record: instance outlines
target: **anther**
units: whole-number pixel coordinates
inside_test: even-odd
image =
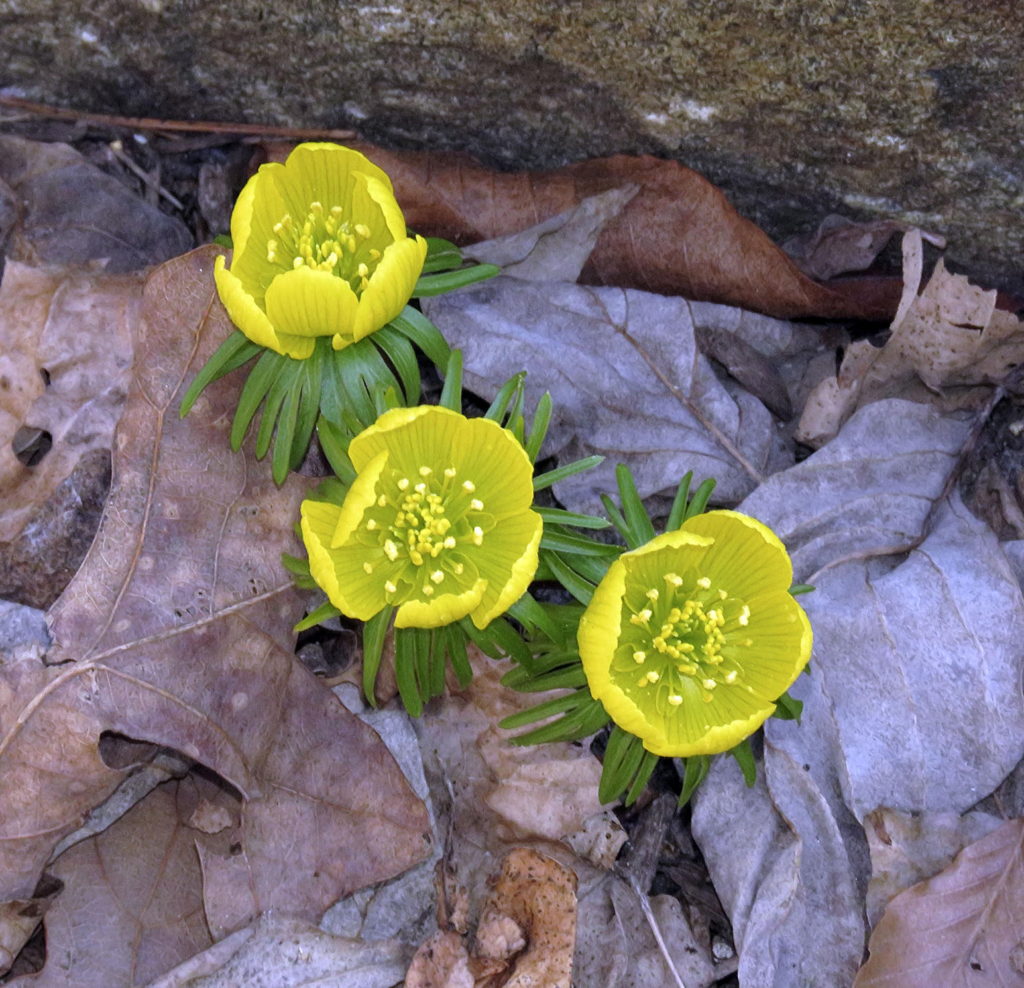
[[[422,592],[424,596],[432,596],[434,593],[434,588],[428,584],[422,588]]]
[[[657,601],[659,598],[659,590],[652,588],[646,592],[646,597],[653,601]]]
[[[369,575],[373,573],[373,565],[369,562],[364,562],[362,567],[365,573]]]
[[[750,612],[749,606],[743,605],[739,616],[738,621],[741,626],[746,626],[749,624]]]
[[[711,580],[707,577],[701,577],[696,580],[696,585],[702,589],[710,589],[711,585]]]
[[[396,584],[389,580],[384,582],[384,587],[385,591],[390,594],[394,594],[397,590]]]
[[[435,584],[439,584],[444,580],[445,576],[444,572],[440,570],[435,570],[430,574],[430,578]]]
[[[418,472],[420,476],[426,478],[432,474],[432,468],[426,465],[424,465],[419,468]]]
[[[385,553],[389,560],[394,561],[398,558],[398,550],[397,545],[390,539],[385,541],[383,548]]]
[[[680,587],[683,581],[681,577],[674,573],[669,573],[664,576],[665,581],[670,585],[676,588]]]
[[[464,490],[471,493],[476,490],[475,484],[471,480],[467,480],[463,482],[462,486]]]
[[[398,482],[398,488],[403,491],[407,490],[410,484],[409,478],[402,477]]]
[[[473,510],[479,511],[483,510],[484,506],[483,502],[479,499],[475,498],[470,501],[470,508]]]
[[[706,678],[702,680],[702,686],[709,691],[715,689],[718,684],[716,680],[710,678]]]
[[[480,526],[476,526],[473,528],[472,539],[475,545],[482,545],[483,537],[483,530]]]
[[[682,696],[676,694],[672,694],[667,697],[668,703],[673,706],[679,706],[682,702]]]
[[[642,664],[646,658],[646,652],[642,650],[638,650],[633,652],[632,656],[634,661],[638,664]]]
[[[445,478],[451,479],[455,477],[457,472],[454,467],[448,467],[443,471]]]

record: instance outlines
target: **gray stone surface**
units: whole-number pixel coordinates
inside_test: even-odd
[[[648,151],[682,160],[722,185],[741,209],[779,238],[814,224],[828,212],[909,219],[951,237],[951,256],[960,266],[1018,290],[1024,287],[1017,260],[1024,245],[1024,165],[1021,153],[1024,119],[1017,109],[1024,79],[1024,7],[1008,0],[978,4],[965,0],[852,0],[824,3],[784,0],[527,0],[511,4],[453,0],[374,0],[346,3],[246,0],[215,4],[186,0],[0,0],[0,91],[86,110],[155,116],[357,128],[368,138],[406,147],[465,148],[506,167],[542,167],[616,151]]]

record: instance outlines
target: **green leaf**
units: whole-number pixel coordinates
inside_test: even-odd
[[[418,280],[412,292],[412,298],[433,297],[489,279],[500,273],[501,268],[492,264],[477,264],[472,266],[444,273],[422,275]]]
[[[741,769],[747,787],[753,787],[756,781],[757,771],[756,762],[747,737],[729,751]]]
[[[395,609],[387,605],[383,610],[366,622],[363,631],[363,691],[370,705],[376,707],[375,684],[382,657],[384,640]]]
[[[807,584],[795,584],[789,589],[789,593],[794,596],[812,592],[816,589],[815,586]]]
[[[626,806],[631,806],[645,789],[660,759],[660,757],[644,749],[640,764],[637,769],[632,782],[624,797],[623,801]]]
[[[688,503],[689,491],[693,475],[692,471],[687,471],[679,483],[668,517],[665,528],[665,532],[675,531],[682,525]]]
[[[294,632],[300,632],[316,626],[334,617],[338,617],[341,613],[334,605],[327,601],[312,611],[292,628]]]
[[[786,692],[776,700],[776,709],[772,716],[778,719],[785,720],[794,720],[799,723],[802,714],[803,702],[790,696],[788,692]]]
[[[595,530],[606,529],[610,527],[608,520],[604,518],[596,516],[571,512],[563,509],[544,507],[533,507],[534,511],[541,516],[545,524],[566,525],[578,528]]]
[[[593,734],[609,722],[609,718],[602,705],[583,691],[579,691],[575,696],[582,697],[575,709],[549,724],[540,727],[512,739],[512,743],[519,745],[529,745],[561,741],[576,741]]]
[[[389,326],[385,326],[374,333],[370,338],[389,360],[400,378],[402,387],[402,406],[412,406],[418,404],[421,396],[422,386],[418,364],[413,347],[406,336]]]
[[[561,640],[560,630],[542,604],[538,603],[527,591],[521,598],[508,608],[507,613],[529,630],[540,629],[553,641]]]
[[[263,348],[247,339],[240,331],[235,330],[220,346],[199,371],[186,392],[179,408],[179,416],[183,418],[188,414],[198,397],[208,385],[253,359]]]
[[[684,760],[684,777],[678,803],[680,807],[686,806],[697,787],[705,778],[710,768],[711,760],[708,755],[695,755]]]
[[[436,326],[418,310],[408,304],[401,314],[393,319],[388,325],[404,335],[427,356],[439,371],[443,371],[447,364],[450,351],[450,347]]]
[[[292,459],[292,451],[295,439],[301,393],[301,387],[296,380],[286,391],[286,398],[278,419],[272,459],[272,475],[275,482],[280,487],[287,478]]]
[[[716,486],[716,481],[712,478],[707,478],[699,485],[692,498],[686,510],[684,520],[686,520],[704,512],[707,510],[709,500]]]
[[[540,557],[556,579],[576,600],[585,605],[589,604],[597,585],[583,578],[565,563],[557,554],[550,552],[543,552]]]
[[[602,492],[600,499],[607,515],[615,529],[626,542],[628,548],[632,549],[637,547],[635,543],[635,537],[627,521],[617,506],[608,494]]]
[[[438,401],[439,405],[461,414],[462,410],[462,350],[452,350],[444,374],[444,385]]]
[[[427,237],[428,251],[422,271],[423,274],[429,274],[461,267],[463,260],[461,250],[452,242],[441,238]]]
[[[520,372],[507,379],[495,396],[483,417],[501,423],[504,419],[510,404],[515,396],[523,389],[526,373]]]
[[[339,428],[328,421],[321,415],[317,423],[317,430],[320,446],[333,471],[346,485],[350,485],[355,479],[357,475],[347,455],[347,451],[349,439]]]
[[[544,527],[540,547],[559,553],[611,558],[619,556],[623,550],[618,546],[595,541],[584,536],[577,536],[561,531],[556,527]]]
[[[559,467],[536,476],[533,483],[534,490],[538,491],[549,487],[569,477],[594,467],[603,461],[604,456],[593,455]]]
[[[627,544],[632,548],[637,548],[654,538],[655,532],[654,527],[637,491],[632,473],[626,465],[618,464],[615,471],[622,511],[634,540],[632,545],[627,537]]]
[[[269,449],[276,422],[282,407],[289,394],[288,381],[276,380],[271,388],[266,401],[260,422],[255,445],[255,454],[258,460],[265,456]]]
[[[237,452],[240,448],[253,418],[281,371],[281,361],[290,359],[270,350],[265,350],[250,373],[240,395],[232,425],[229,442],[232,450]]]
[[[548,430],[552,416],[553,404],[550,392],[545,392],[538,401],[535,411],[529,434],[526,439],[525,448],[531,462],[535,462],[539,454]]]
[[[420,717],[423,709],[423,700],[417,679],[417,640],[416,629],[396,629],[394,636],[394,657],[396,681],[403,704],[411,717]]]
[[[467,652],[467,639],[459,624],[451,624],[442,629],[446,638],[446,650],[459,685],[464,688],[471,683],[473,675]]]

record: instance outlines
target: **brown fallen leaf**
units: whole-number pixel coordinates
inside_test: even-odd
[[[44,875],[32,898],[23,900],[13,900],[0,905],[0,970],[5,971],[9,970],[25,944],[33,935],[57,894],[62,890],[63,884],[51,875]]]
[[[940,261],[922,293],[916,296],[916,282],[911,280],[885,345],[877,348],[864,339],[849,346],[836,376],[822,381],[809,397],[796,434],[804,442],[817,447],[831,438],[858,407],[883,398],[902,397],[922,401],[940,401],[950,389],[969,389],[1002,381],[1024,360],[1024,325],[1015,315],[997,308],[997,293],[972,285],[965,277],[948,272]],[[965,391],[954,399],[959,402],[970,402],[973,392]],[[920,235],[916,236],[916,253],[920,253]]]
[[[470,966],[470,959],[462,937],[452,930],[439,930],[419,947],[405,976],[405,988],[474,988],[476,980]]]
[[[104,763],[98,742],[107,731],[178,750],[226,780],[238,794],[238,856],[247,883],[244,913],[270,910],[315,919],[342,894],[397,874],[423,857],[429,845],[427,814],[375,733],[353,716],[294,658],[292,625],[303,609],[279,560],[281,551],[296,551],[292,526],[308,481],[296,477],[277,490],[264,463],[225,451],[236,384],[227,379],[206,392],[185,421],[176,414],[183,387],[230,329],[217,304],[211,278],[216,249],[206,247],[158,268],[147,281],[136,338],[136,372],[115,443],[114,485],[95,541],[82,567],[50,614],[55,644],[44,664],[27,659],[0,669],[0,896],[5,899],[30,895],[53,845],[117,787],[126,772]]]
[[[202,886],[188,816],[199,797],[195,781],[161,785],[103,833],[74,845],[52,864],[50,871],[64,886],[46,917],[47,964],[39,974],[14,980],[14,984],[47,988],[104,988],[108,986],[144,984],[212,943],[203,912]]]
[[[6,343],[0,361],[0,596],[43,609],[53,602],[73,575],[92,540],[109,482],[110,449],[132,370],[132,328],[138,321],[142,282],[138,275],[105,276],[30,268],[8,260],[0,289],[0,319]],[[35,439],[38,446],[17,452],[15,446]]]
[[[971,986],[1024,986],[1024,846],[1024,818],[1011,821],[962,851],[951,866],[933,878],[901,893],[892,901],[869,940],[869,958],[857,975],[855,988],[898,985],[902,988],[967,988]]]
[[[589,284],[605,284],[728,304],[784,318],[798,316],[881,320],[891,318],[896,302],[892,291],[880,293],[875,282],[863,293],[855,281],[827,286],[811,281],[761,229],[735,211],[722,192],[697,173],[673,161],[623,155],[591,160],[544,172],[499,173],[486,168],[467,155],[449,152],[390,151],[367,143],[351,143],[388,173],[410,226],[420,232],[467,244],[522,230],[565,211],[590,196],[625,186],[639,186],[639,191],[602,232],[581,280]],[[282,160],[291,148],[279,145],[268,148],[271,159]]]
[[[508,988],[528,988],[539,984],[553,988],[567,988],[571,985],[576,925],[576,901],[577,877],[572,871],[551,858],[530,849],[516,848],[509,852],[502,864],[501,872],[482,914],[476,935],[476,954],[489,960],[503,960],[511,966],[512,974],[497,980],[483,980],[482,987],[500,984]]]

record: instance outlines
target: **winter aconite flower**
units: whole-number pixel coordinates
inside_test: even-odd
[[[771,530],[753,518],[731,511],[715,511],[690,517],[679,529],[659,536],[616,560],[600,583],[580,623],[578,635],[580,653],[591,692],[621,729],[640,737],[645,748],[657,755],[687,757],[727,751],[756,730],[775,711],[775,702],[795,680],[810,658],[812,634],[807,616],[788,591],[792,580],[792,567],[784,546]]]
[[[533,510],[533,465],[514,435],[490,419],[470,419],[440,406],[390,410],[352,440],[348,453],[357,474],[341,505],[313,500],[303,502],[301,527],[309,558],[310,573],[337,609],[352,617],[366,621],[388,606],[397,606],[395,625],[399,628],[434,628],[470,617],[477,628],[484,628],[522,596],[537,569],[542,520]]]
[[[293,358],[308,358],[313,352],[317,337],[330,336],[337,351],[383,327],[403,310],[421,273],[428,246],[422,237],[409,237],[388,176],[357,151],[329,143],[305,143],[294,148],[285,163],[264,164],[248,182],[237,200],[230,222],[234,251],[230,269],[219,256],[214,273],[218,292],[234,324],[253,342]]]

